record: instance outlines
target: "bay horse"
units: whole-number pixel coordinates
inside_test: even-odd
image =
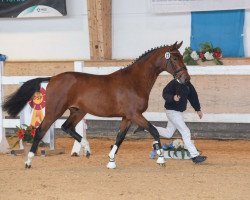
[[[33,143],[25,163],[25,168],[30,168],[34,156],[40,142],[44,135],[53,123],[68,109],[70,110],[70,115],[62,126],[62,130],[69,134],[80,143],[82,147],[86,146],[86,141],[75,131],[75,127],[78,123],[88,113],[96,116],[105,117],[122,117],[115,144],[111,146],[111,150],[109,154],[109,160],[107,167],[112,169],[116,167],[115,159],[115,155],[123,141],[131,124],[134,123],[148,131],[154,139],[153,146],[158,155],[157,163],[163,166],[165,165],[162,148],[158,131],[150,122],[146,120],[142,114],[148,107],[149,94],[158,76],[161,72],[166,71],[173,75],[179,82],[184,83],[190,80],[190,78],[182,56],[178,50],[182,44],[177,42],[170,46],[166,45],[149,50],[137,59],[130,65],[126,67],[108,75],[96,75],[84,73],[72,72],[66,72],[50,77],[33,79],[26,82],[13,94],[4,101],[3,108],[10,116],[16,116],[22,109],[36,91],[39,91],[41,82],[48,82],[46,94],[46,113],[44,119],[36,131]]]

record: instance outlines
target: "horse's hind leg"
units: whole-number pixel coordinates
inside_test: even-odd
[[[45,134],[53,123],[64,113],[62,112],[55,115],[51,115],[48,113],[46,113],[45,117],[41,124],[40,125],[36,130],[36,133],[30,150],[28,154],[28,159],[25,163],[25,167],[28,168],[32,167],[31,166],[32,160],[37,150],[39,143],[44,136]]]
[[[132,120],[134,122],[141,127],[142,127],[148,131],[153,137],[155,141],[153,143],[153,147],[156,151],[159,157],[158,156],[157,163],[160,165],[165,166],[165,161],[163,153],[163,150],[161,145],[159,132],[157,130],[153,125],[144,118],[141,114],[137,114],[136,116],[135,114]]]
[[[115,158],[115,154],[116,154],[120,146],[125,138],[126,135],[128,131],[131,124],[131,121],[125,118],[123,118],[121,123],[120,125],[120,129],[116,138],[116,142],[115,145],[111,146],[111,150],[109,154],[109,163],[107,164],[107,168],[112,169],[116,168]]]
[[[86,138],[86,133],[83,134],[83,136],[79,135],[75,130],[76,125],[81,121],[86,114],[86,113],[81,112],[79,109],[75,108],[70,108],[70,115],[66,121],[64,123],[61,128],[62,130],[72,136],[75,140],[79,142],[84,149],[85,154],[88,159],[91,153],[89,144]]]

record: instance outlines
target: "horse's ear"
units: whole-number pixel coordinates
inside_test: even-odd
[[[177,41],[172,45],[171,44],[170,51],[172,51],[176,49]]]
[[[183,42],[182,40],[179,44],[176,44],[176,48],[178,49],[182,46]]]

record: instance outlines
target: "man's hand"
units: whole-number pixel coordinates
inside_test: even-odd
[[[174,101],[178,102],[179,101],[181,97],[178,95],[174,95]]]
[[[197,113],[200,119],[202,119],[203,115],[202,111],[197,111]]]

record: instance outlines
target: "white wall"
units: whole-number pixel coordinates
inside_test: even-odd
[[[6,18],[4,19],[0,18],[0,53],[7,55],[9,60],[72,60],[87,59],[90,57],[89,46],[89,40],[88,25],[86,4],[86,0],[67,0],[67,8],[68,16],[57,18],[44,18],[36,19],[32,18],[26,19],[16,19]]]
[[[188,46],[190,42],[190,38],[191,16],[189,13],[171,14],[154,14],[150,13],[149,7],[148,0],[125,0],[127,1],[119,0],[113,0],[113,14],[112,18],[113,22],[113,58],[133,58],[137,57],[147,50],[155,47],[167,44],[171,44],[177,41],[184,41],[183,47]]]
[[[78,60],[89,59],[90,55],[89,46],[89,38],[87,14],[87,5],[86,0],[67,0],[67,9],[68,13],[67,17],[55,18],[29,19],[0,19],[0,53],[7,55],[9,60]],[[181,51],[190,44],[191,20],[190,13],[168,14],[151,14],[149,8],[149,0],[112,0],[112,17],[113,59],[119,59],[134,58],[139,56],[145,51],[154,47],[167,44],[171,44],[177,41],[184,41]],[[246,56],[250,56],[250,11],[246,11],[245,30]]]
[[[182,41],[184,42],[180,50],[183,52],[185,48],[190,45],[191,23],[191,13],[159,14],[154,14],[150,12],[149,5],[149,0],[113,0],[113,18],[112,16],[113,23],[113,58],[134,58],[142,54],[146,50],[161,45],[174,43],[176,41]],[[250,57],[250,10],[246,10],[245,21],[245,56]]]

